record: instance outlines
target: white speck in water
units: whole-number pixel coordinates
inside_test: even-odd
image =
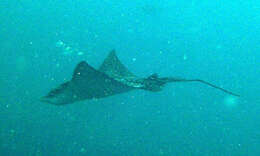
[[[81,148],[80,151],[81,152],[83,153],[87,151],[86,150],[85,148]]]
[[[222,49],[222,45],[218,45],[217,44],[216,49]]]
[[[185,54],[184,53],[183,60],[187,60],[187,55]]]
[[[79,51],[78,54],[79,56],[85,54],[83,52]]]
[[[59,40],[60,41],[56,42],[56,46],[59,47],[64,47],[65,45],[63,42]]]
[[[233,108],[237,106],[238,104],[238,98],[237,98],[233,96],[227,96],[224,100],[225,105],[230,108]]]
[[[128,29],[128,30],[129,33],[133,33],[135,31],[132,29]]]
[[[10,133],[14,134],[16,132],[14,131],[16,130],[12,129],[11,128]]]

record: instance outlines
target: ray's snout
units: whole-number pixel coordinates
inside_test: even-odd
[[[61,99],[57,97],[53,97],[43,96],[45,97],[41,97],[40,100],[42,102],[51,104],[56,105],[63,105],[67,103],[65,102]]]
[[[53,99],[46,96],[44,96],[39,99],[40,101],[45,103],[56,104]]]

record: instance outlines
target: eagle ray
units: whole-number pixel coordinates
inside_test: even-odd
[[[78,64],[74,70],[73,75],[71,80],[64,83],[52,90],[45,96],[40,99],[41,101],[57,105],[62,105],[76,102],[81,101],[88,99],[97,99],[115,95],[131,91],[132,90],[141,89],[150,91],[154,92],[161,91],[165,84],[175,82],[197,82],[202,83],[231,95],[240,97],[239,95],[215,85],[206,81],[199,79],[188,79],[169,77],[163,77],[159,78],[157,74],[153,74],[146,78],[140,78],[136,76],[127,69],[120,61],[116,55],[115,50],[112,50],[97,71],[87,63],[83,61]]]

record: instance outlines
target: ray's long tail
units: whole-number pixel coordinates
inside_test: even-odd
[[[241,96],[237,94],[232,92],[220,87],[206,81],[198,79],[192,79],[188,80],[190,79],[186,79],[170,78],[161,78],[165,80],[165,81],[172,82],[199,82],[207,85],[220,90],[228,94],[239,97]]]

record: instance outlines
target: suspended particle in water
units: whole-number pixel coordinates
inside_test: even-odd
[[[66,46],[65,43],[60,40],[57,42],[56,43],[56,47],[65,47]]]
[[[221,46],[220,44],[216,46],[216,49],[222,49],[222,44]]]
[[[225,105],[230,108],[233,108],[237,106],[238,104],[238,98],[233,96],[227,96],[224,100]]]
[[[80,150],[81,154],[82,153],[86,152],[86,149],[82,147]]]
[[[78,54],[79,56],[85,54],[81,51],[79,51]]]
[[[72,48],[68,46],[65,48],[64,49],[63,54],[65,55],[69,55],[73,53],[74,52]]]
[[[11,135],[14,135],[16,131],[13,129],[11,129],[10,132]]]
[[[187,55],[185,54],[184,53],[183,60],[187,60]]]

